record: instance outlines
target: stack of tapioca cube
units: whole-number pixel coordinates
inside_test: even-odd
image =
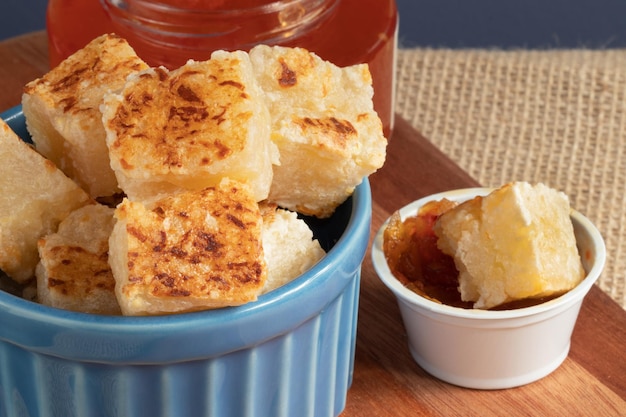
[[[137,315],[183,312],[244,304],[298,276],[324,257],[324,251],[298,213],[323,218],[331,216],[363,179],[383,166],[387,142],[372,104],[373,90],[367,64],[340,68],[301,48],[258,46],[247,52],[215,51],[207,61],[190,61],[179,69],[152,68],[142,61],[124,39],[111,34],[99,37],[42,77],[25,86],[22,105],[34,148],[19,139],[5,124],[2,129],[0,148],[4,191],[0,201],[3,217],[0,226],[0,269],[20,284],[36,283],[36,301],[52,306],[91,313]]]

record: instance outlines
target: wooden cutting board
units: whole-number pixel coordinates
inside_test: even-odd
[[[354,379],[348,394],[347,405],[341,417],[411,416],[626,416],[626,311],[596,287],[591,290],[583,304],[573,336],[570,354],[560,368],[540,381],[514,389],[490,391],[469,390],[444,383],[430,376],[415,363],[409,353],[407,341],[395,299],[374,273],[368,250],[363,266]],[[397,118],[395,132],[390,140],[385,167],[370,177],[373,196],[372,236],[388,216],[395,210],[423,196],[445,190],[477,186],[476,182],[401,118]],[[20,103],[22,87],[27,82],[44,74],[48,69],[46,36],[43,31],[0,42],[0,112]]]

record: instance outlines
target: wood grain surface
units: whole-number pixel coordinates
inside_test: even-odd
[[[626,416],[626,312],[595,285],[584,301],[573,336],[570,354],[561,367],[545,378],[526,386],[505,390],[484,391],[461,388],[440,381],[430,376],[415,363],[409,354],[406,336],[395,299],[377,277],[373,269],[368,251],[363,265],[354,378],[342,417],[403,416]],[[389,143],[386,165],[370,178],[373,200],[372,236],[386,218],[396,209],[423,196],[441,191],[480,185],[401,118],[397,118],[395,132]],[[43,31],[0,42],[0,112],[19,104],[23,85],[48,70],[46,37]]]

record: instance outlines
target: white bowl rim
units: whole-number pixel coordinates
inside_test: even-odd
[[[582,299],[599,277],[604,267],[606,259],[606,249],[604,241],[599,231],[591,221],[579,212],[572,209],[571,214],[572,221],[579,224],[590,236],[595,245],[595,259],[591,268],[584,279],[575,288],[552,300],[533,306],[509,310],[494,310],[466,309],[442,304],[423,297],[406,287],[391,273],[382,250],[383,234],[389,222],[389,218],[383,223],[377,232],[373,241],[371,251],[372,262],[379,279],[402,301],[412,306],[448,316],[470,319],[489,320],[501,320],[532,316],[552,310],[558,310],[564,306],[568,306]],[[474,187],[441,192],[423,197],[406,205],[399,210],[402,220],[416,213],[419,207],[430,201],[445,199],[462,202],[475,196],[489,194],[495,188],[481,187]]]

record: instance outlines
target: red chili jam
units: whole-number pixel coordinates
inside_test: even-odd
[[[163,65],[171,69],[182,65],[189,59],[203,60],[209,58],[211,52],[218,49],[232,50],[237,49],[247,50],[256,44],[264,44],[302,47],[339,66],[368,63],[372,74],[374,87],[374,106],[383,123],[385,134],[389,138],[393,127],[395,62],[398,18],[395,0],[293,0],[289,1],[263,0],[163,0],[159,1],[137,0],[49,0],[47,22],[51,67],[55,65],[99,35],[114,32],[127,39],[139,56],[152,66]]]
[[[438,201],[431,201],[422,206],[416,215],[407,217],[403,222],[398,212],[393,214],[384,232],[383,241],[383,251],[392,274],[406,287],[420,295],[436,302],[451,306],[469,309],[473,308],[473,302],[462,301],[458,285],[458,271],[452,257],[443,253],[437,246],[437,237],[434,231],[434,227],[438,218],[448,210],[454,207],[457,203],[445,199]],[[490,310],[507,310],[523,308],[543,303],[557,297],[559,294],[547,297],[522,299],[502,304]]]
[[[437,245],[437,237],[434,231],[434,225],[440,215],[456,205],[452,201],[444,200],[429,202],[422,206],[416,215],[408,217],[403,222],[397,212],[392,216],[384,234],[384,242],[383,249],[390,269],[394,276],[411,290],[429,299],[448,305],[465,308],[472,308],[472,303],[462,301],[458,287],[458,272],[452,258],[440,251]]]

